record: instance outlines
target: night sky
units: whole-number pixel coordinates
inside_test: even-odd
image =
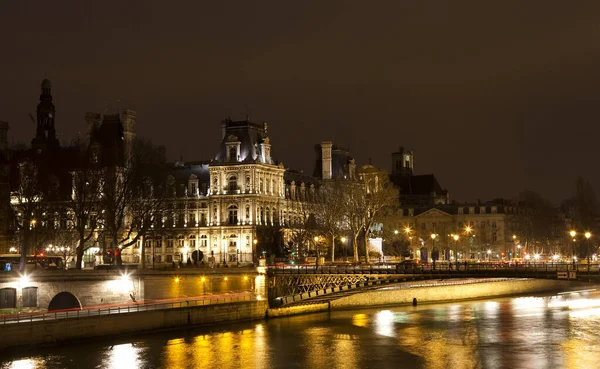
[[[456,201],[513,197],[526,188],[536,190],[556,203],[573,193],[575,176],[584,175],[599,191],[600,175],[596,162],[600,156],[600,1],[483,1],[479,0],[309,1],[117,1],[7,1],[0,1],[0,120],[10,121],[10,140],[29,142],[35,130],[27,115],[35,112],[41,79],[52,80],[58,132],[64,141],[85,130],[84,112],[129,107],[138,111],[138,134],[166,147],[170,159],[198,160],[214,158],[220,139],[220,121],[225,118],[243,119],[248,111],[251,120],[268,122],[274,153],[287,167],[313,172],[314,144],[327,139],[350,148],[358,164],[366,164],[371,156],[374,165],[391,170],[390,153],[402,146],[414,149],[416,173],[434,173]]]

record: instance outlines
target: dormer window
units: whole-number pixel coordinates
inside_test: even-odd
[[[188,195],[191,196],[197,196],[198,194],[198,179],[196,175],[193,174],[189,176],[188,182]]]
[[[240,142],[239,140],[236,136],[232,135],[227,138],[226,145],[226,161],[231,162],[235,162],[240,161]]]

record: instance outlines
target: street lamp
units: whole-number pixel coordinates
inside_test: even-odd
[[[590,232],[586,232],[584,235],[587,241],[587,254],[588,264],[588,268],[589,270],[590,258],[590,242],[591,234]]]
[[[431,234],[430,236],[432,240],[432,244],[433,242],[431,257],[433,262],[433,252],[435,248],[435,240],[437,236],[436,234]]]
[[[458,251],[457,253],[458,245],[459,235],[455,234],[452,236],[455,242],[455,259],[457,263],[458,261]]]
[[[347,261],[347,257],[346,244],[346,239],[347,241],[346,237],[342,236],[340,239],[340,241],[341,241],[343,245],[344,255],[344,261]]]
[[[397,235],[399,234],[399,231],[398,230],[394,230],[394,234]]]
[[[576,246],[576,238],[575,238],[577,233],[575,230],[571,230],[569,233],[572,239],[572,256],[573,264],[575,264],[576,258],[576,250],[575,252]]]
[[[488,259],[488,263],[491,259],[491,255],[492,251],[488,249],[487,251]]]

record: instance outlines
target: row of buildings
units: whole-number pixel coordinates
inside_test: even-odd
[[[122,250],[123,262],[138,263],[144,254],[146,263],[158,264],[193,261],[251,263],[261,256],[261,229],[270,226],[283,229],[298,223],[302,216],[303,204],[312,199],[323,181],[358,178],[361,171],[380,170],[371,165],[358,167],[348,151],[328,141],[316,145],[315,171],[310,175],[289,169],[276,159],[268,133],[268,123],[257,123],[247,119],[240,121],[226,119],[221,122],[220,149],[212,159],[204,161],[183,161],[167,162],[165,147],[157,147],[157,157],[165,169],[166,181],[170,190],[167,201],[170,212],[134,246]],[[397,217],[398,236],[407,237],[413,257],[426,259],[436,247],[442,250],[442,257],[450,258],[461,252],[469,258],[482,258],[481,251],[491,250],[498,255],[511,252],[522,242],[516,232],[522,228],[519,223],[531,211],[506,201],[471,204],[451,203],[448,191],[441,187],[434,175],[418,175],[414,173],[414,153],[401,147],[392,157],[391,180],[400,190]],[[81,164],[75,146],[61,147],[56,137],[55,114],[50,81],[43,80],[36,118],[36,132],[29,148],[9,148],[7,144],[8,123],[0,121],[0,153],[1,157],[0,186],[0,254],[17,250],[19,245],[18,233],[24,227],[13,214],[20,211],[12,198],[24,179],[20,167],[25,160],[34,163],[43,184],[41,192],[63,202],[73,194],[73,174]],[[86,113],[88,133],[84,141],[89,150],[88,160],[101,167],[125,167],[129,163],[136,140],[136,111],[124,109],[115,114]],[[102,263],[103,251],[113,248],[100,229],[90,240],[94,245],[88,249],[85,261],[91,263]],[[69,230],[73,225],[68,214],[56,214],[54,227]],[[58,245],[55,239],[52,246],[37,245],[40,250],[74,250],[74,245]],[[381,253],[381,238],[372,240],[373,249]],[[459,242],[454,235],[460,235]]]

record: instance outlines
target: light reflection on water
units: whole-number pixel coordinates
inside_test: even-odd
[[[600,347],[595,346],[600,336],[600,295],[559,297],[530,297],[431,305],[326,313],[271,320],[267,322],[234,324],[225,326],[155,334],[83,344],[71,344],[40,350],[0,354],[0,369],[19,369],[94,368],[103,369],[132,368],[208,368],[212,369],[247,368],[313,368],[338,369],[398,367],[399,363],[408,368],[593,368],[600,362]]]

